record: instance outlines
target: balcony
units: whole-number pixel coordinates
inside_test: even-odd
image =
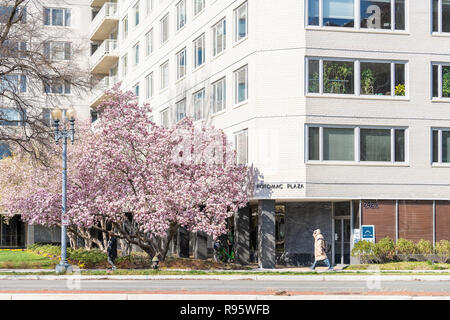
[[[90,102],[90,107],[93,108],[97,107],[105,97],[105,91],[113,87],[118,81],[119,80],[117,75],[115,76],[106,76],[99,81],[91,90],[92,94],[92,98]]]
[[[104,75],[108,75],[111,67],[116,64],[119,58],[118,48],[118,44],[117,40],[112,40],[108,39],[104,41],[91,56],[90,59],[91,73],[96,74]]]
[[[117,3],[105,2],[104,4],[91,23],[90,34],[90,39],[93,41],[99,41],[107,39],[111,33],[117,25],[119,21],[118,12],[118,7]]]
[[[97,8],[103,6],[104,3],[108,1],[109,0],[91,0],[90,6],[92,7],[96,7]]]

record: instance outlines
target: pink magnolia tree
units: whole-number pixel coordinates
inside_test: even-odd
[[[129,244],[137,245],[151,256],[157,255],[161,260],[165,259],[171,241],[181,226],[193,232],[204,232],[215,238],[226,232],[226,221],[240,208],[246,205],[248,199],[247,184],[247,167],[236,164],[234,152],[223,131],[212,128],[197,127],[188,117],[171,129],[156,125],[151,119],[151,110],[148,105],[138,105],[132,92],[124,93],[116,88],[108,92],[109,98],[101,104],[99,120],[94,123],[91,130],[81,129],[80,137],[69,150],[68,199],[67,211],[73,232],[84,238],[89,238],[96,231],[108,236],[115,236]],[[60,225],[60,177],[53,171],[38,170],[39,174],[29,173],[19,179],[27,182],[18,184],[19,192],[10,191],[0,196],[0,205],[7,207],[9,212],[21,213],[24,221],[48,225]]]

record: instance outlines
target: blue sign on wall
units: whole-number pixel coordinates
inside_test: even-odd
[[[374,225],[363,225],[365,226],[361,226],[361,239],[363,240],[375,242],[375,229]]]

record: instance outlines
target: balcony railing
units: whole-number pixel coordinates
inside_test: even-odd
[[[113,63],[118,59],[118,41],[116,40],[106,39],[102,43],[92,55],[90,58],[90,63],[93,73],[98,73],[105,74],[109,73],[109,68],[113,65],[108,64]],[[99,69],[101,70],[96,70]]]
[[[106,2],[94,18],[91,23],[91,40],[101,40],[105,39],[113,29],[118,22],[118,7],[117,3]]]
[[[92,7],[100,7],[106,2],[108,2],[108,0],[91,0],[90,5]]]
[[[104,96],[106,90],[107,90],[113,87],[118,81],[119,80],[117,75],[113,76],[106,76],[99,81],[92,89],[92,97],[90,105],[92,107],[96,107],[102,100]]]

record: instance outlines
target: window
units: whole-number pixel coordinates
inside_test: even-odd
[[[53,41],[49,42],[45,42],[44,45],[44,55],[47,59],[56,60],[70,60],[71,58],[71,43],[69,42]]]
[[[146,87],[146,99],[148,99],[152,97],[154,93],[154,92],[153,73],[153,72],[148,75],[147,75],[145,79]]]
[[[71,92],[71,83],[68,81],[54,80],[56,81],[44,82],[44,91],[45,93],[58,94],[70,94]]]
[[[240,69],[234,72],[235,82],[235,104],[237,104],[246,101],[248,98],[248,66],[245,66]]]
[[[44,25],[51,26],[61,26],[70,27],[71,25],[71,9],[61,8],[44,8]]]
[[[160,85],[160,89],[162,90],[168,87],[169,83],[169,61],[167,61],[162,65],[160,67],[161,78]]]
[[[27,45],[27,43],[25,42],[6,40],[4,40],[2,45],[0,49],[0,56],[3,57],[19,57],[21,58],[26,57]]]
[[[195,16],[201,12],[204,9],[205,5],[205,0],[193,0],[194,2],[194,16]]]
[[[440,164],[445,163],[450,163],[450,129],[432,129],[432,162]]]
[[[0,126],[19,126],[21,122],[25,119],[25,115],[18,111],[19,110],[8,108],[0,108]]]
[[[184,99],[176,103],[176,121],[178,122],[185,118],[186,116],[186,99]]]
[[[234,134],[235,138],[236,157],[236,161],[238,165],[246,165],[248,162],[248,130],[246,129],[241,131]]]
[[[140,87],[139,83],[137,84],[133,87],[133,89],[134,93],[137,98],[139,98],[140,92]]]
[[[432,29],[433,32],[437,32],[441,33],[450,32],[450,0],[433,0]]]
[[[225,109],[226,107],[226,80],[227,79],[223,78],[222,79],[217,81],[212,84],[212,113],[214,114],[219,112]]]
[[[406,96],[406,64],[402,62],[368,61],[359,60],[351,61],[342,61],[333,59],[307,58],[307,93],[334,94],[365,95],[390,96]],[[355,70],[360,70],[356,75]],[[359,82],[359,87],[354,84]]]
[[[160,21],[161,33],[161,45],[165,43],[168,40],[169,36],[169,14],[165,15]]]
[[[126,53],[122,58],[122,75],[124,78],[127,74],[128,64],[128,58]]]
[[[169,125],[169,108],[167,108],[160,112],[161,124],[162,127],[166,127],[166,129]]]
[[[350,0],[307,0],[308,12],[307,24],[311,26],[342,27],[361,29],[375,29],[398,30],[405,30],[405,0],[362,0],[358,1]]]
[[[247,37],[248,33],[248,6],[247,2],[245,3],[235,10],[235,42],[237,42]]]
[[[150,31],[146,33],[145,37],[146,47],[146,56],[149,56],[153,51],[153,29],[150,30]]]
[[[450,64],[443,64],[434,63],[432,66],[432,98],[450,98]]]
[[[43,108],[42,110],[41,119],[45,126],[50,127],[52,126],[51,111],[51,109],[47,108]]]
[[[134,13],[135,17],[135,26],[138,26],[140,22],[139,4],[139,3],[138,1],[133,8]]]
[[[134,64],[136,67],[139,63],[139,43],[138,43],[133,47],[134,55]]]
[[[355,127],[342,127],[314,126],[307,126],[307,157],[308,161],[340,161],[363,162],[379,162],[402,163],[406,161],[406,129],[400,128],[377,128]]]
[[[205,101],[205,90],[203,89],[193,94],[193,100],[194,112],[193,117],[195,121],[204,119],[205,115],[204,109]]]
[[[177,80],[183,78],[186,74],[186,48],[185,48],[178,53],[177,54]]]
[[[146,13],[147,15],[150,14],[150,13],[153,9],[153,1],[155,0],[146,0]]]
[[[9,144],[4,143],[0,143],[0,160],[6,158],[6,157],[10,157],[12,154],[10,149],[8,145]],[[1,126],[1,122],[0,120],[0,124]],[[0,117],[1,119],[1,114]]]
[[[223,19],[213,27],[213,56],[217,55],[226,49],[226,21],[227,20]]]
[[[121,38],[125,39],[128,35],[128,16],[125,16],[122,21],[122,25],[123,37]]]
[[[177,30],[181,29],[186,23],[186,0],[182,0],[176,5],[177,15]]]
[[[27,92],[27,79],[26,75],[11,74],[7,74],[7,75],[0,76],[0,92],[2,93],[6,91],[8,91],[16,93],[23,93]]]
[[[194,41],[194,67],[196,68],[204,64],[205,62],[205,35],[203,34],[195,40]]]

